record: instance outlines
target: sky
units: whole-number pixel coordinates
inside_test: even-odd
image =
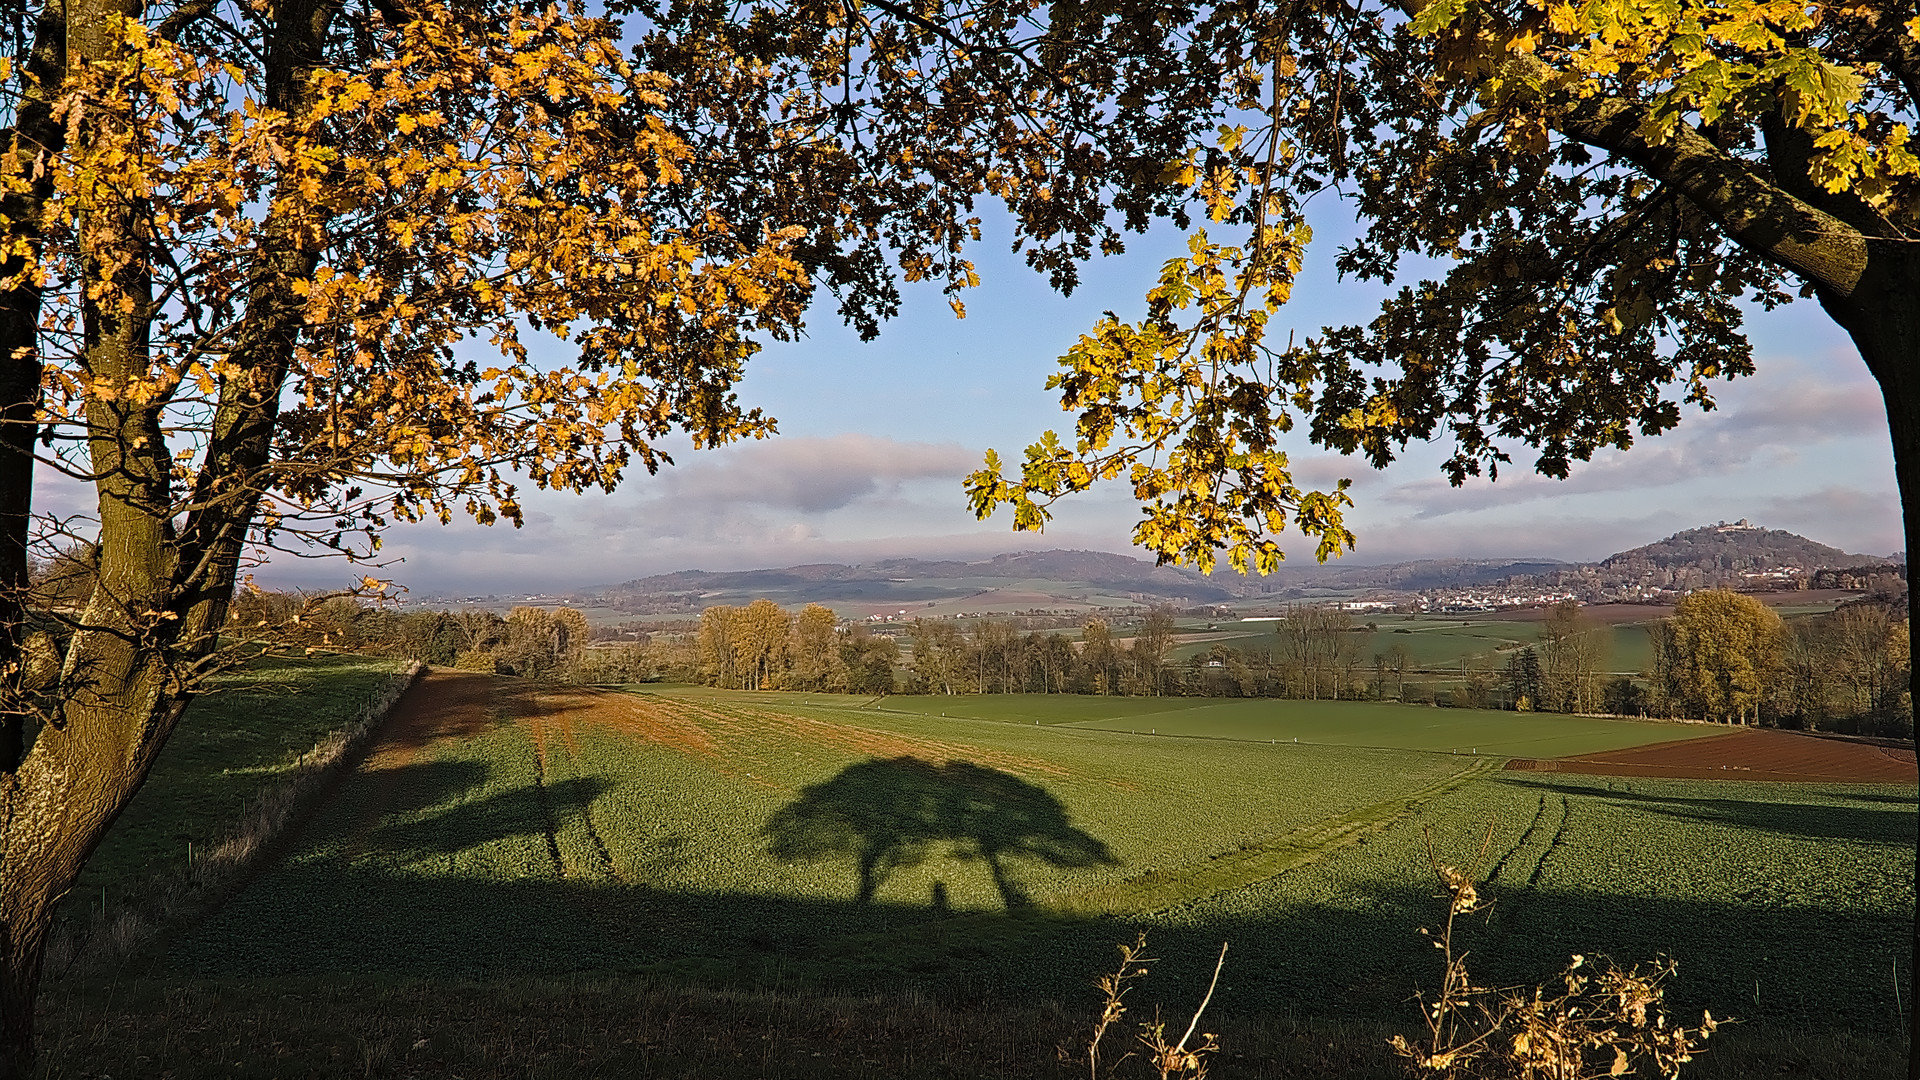
[[[1106,311],[1135,316],[1160,264],[1184,246],[1178,231],[1163,229],[1130,240],[1129,252],[1091,264],[1074,295],[1062,298],[991,233],[975,254],[984,284],[966,295],[967,318],[957,321],[936,287],[907,286],[903,313],[868,344],[836,322],[829,303],[815,311],[806,339],[769,347],[750,363],[740,397],[779,418],[777,437],[710,451],[675,451],[677,464],[652,477],[636,469],[615,494],[528,493],[525,527],[430,524],[397,528],[386,537],[382,573],[419,595],[565,591],[683,569],[727,570],[903,556],[980,558],[1010,551],[1073,547],[1149,555],[1129,543],[1138,512],[1121,489],[1097,490],[1061,504],[1044,534],[1014,533],[1008,513],[976,523],[960,485],[990,446],[1012,461],[1047,428],[1069,434],[1073,420],[1043,387],[1059,356]],[[1886,421],[1877,389],[1845,335],[1809,300],[1749,317],[1759,374],[1724,386],[1712,414],[1690,409],[1677,430],[1577,465],[1565,482],[1541,478],[1520,453],[1499,482],[1450,487],[1438,470],[1445,446],[1416,446],[1382,473],[1300,442],[1292,451],[1296,477],[1319,485],[1352,478],[1350,525],[1359,541],[1347,560],[1379,562],[1438,557],[1596,559],[1694,526],[1743,518],[1858,553],[1887,554],[1903,547]],[[1308,334],[1326,323],[1365,322],[1380,297],[1378,288],[1338,280],[1330,265],[1345,222],[1321,223],[1293,298],[1278,318]],[[351,575],[339,563],[283,560],[257,574],[269,587],[336,587]],[[1313,545],[1291,531],[1280,538],[1292,561],[1311,561]]]

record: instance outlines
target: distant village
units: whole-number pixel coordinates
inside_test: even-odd
[[[791,589],[783,604],[823,602],[835,608],[842,625],[858,624],[887,637],[921,619],[1001,619],[1029,630],[1076,627],[1089,616],[1128,618],[1160,606],[1219,621],[1278,619],[1298,604],[1354,613],[1467,614],[1550,607],[1564,602],[1666,606],[1695,591],[1717,587],[1757,593],[1810,590],[1904,593],[1904,556],[1858,556],[1742,519],[1704,526],[1590,563],[1438,561],[1355,568],[1367,577],[1296,582],[1282,590],[1162,568],[1124,556],[1089,552],[1048,552],[1003,556],[984,564],[894,562],[874,567],[836,567],[813,587],[797,583],[793,570],[718,573],[687,571],[617,587],[615,596],[551,593],[426,597],[413,602],[427,608],[516,605],[606,608],[627,616],[652,615],[665,627],[696,615],[708,605],[733,603],[744,588],[761,595],[770,584]],[[616,639],[645,631],[628,621]],[[1051,561],[1043,575],[1033,561]]]

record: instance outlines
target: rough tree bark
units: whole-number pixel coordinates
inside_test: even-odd
[[[1859,285],[1846,296],[1823,291],[1818,295],[1824,308],[1848,332],[1881,387],[1889,423],[1901,503],[1908,567],[1920,535],[1920,254],[1911,242],[1877,244]],[[1916,919],[1908,972],[1910,985],[1915,972],[1920,972],[1920,921]],[[1908,588],[1909,627],[1920,626],[1920,592]],[[1910,1046],[1920,1047],[1920,1005],[1908,1014]],[[1909,1054],[1908,1080],[1920,1080],[1920,1053]],[[1920,839],[1916,838],[1914,879],[1916,895],[1920,895]]]
[[[244,376],[227,381],[215,410],[203,463],[191,493],[176,492],[159,407],[130,396],[99,395],[87,406],[87,436],[99,513],[99,568],[92,596],[73,629],[55,692],[34,739],[21,753],[27,702],[21,680],[27,524],[41,367],[33,349],[39,318],[37,292],[19,287],[0,301],[0,659],[5,659],[6,727],[0,734],[0,782],[0,1080],[28,1075],[32,1069],[35,1003],[53,910],[144,778],[194,692],[196,672],[217,647],[245,540],[262,496],[260,483],[304,310],[294,283],[311,275],[320,255],[311,230],[269,214],[249,270],[248,307],[227,359]],[[148,372],[146,325],[152,302],[143,207],[130,198],[101,206],[83,223],[81,251],[106,287],[84,310],[84,364],[95,379],[126,386]],[[304,105],[305,79],[335,5],[307,3],[282,7],[267,40],[267,104],[295,116]],[[119,0],[70,0],[43,8],[40,58],[46,73],[109,54],[111,17],[132,12]],[[16,229],[31,228],[35,207],[10,205],[3,210]],[[20,128],[47,119],[23,109]]]

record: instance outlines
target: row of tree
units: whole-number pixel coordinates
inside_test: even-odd
[[[812,603],[795,616],[765,598],[742,607],[712,606],[702,613],[696,640],[698,670],[706,682],[718,687],[754,690],[786,689],[830,692],[885,693],[894,691],[898,648],[893,639],[872,635],[862,624],[840,629],[832,610]]]
[[[1821,616],[1787,621],[1752,597],[1722,590],[1691,594],[1677,604],[1674,617],[1652,626],[1653,658],[1649,679],[1649,709],[1660,714],[1733,723],[1765,723],[1905,736],[1914,730],[1909,682],[1911,665],[1908,621],[1882,603],[1853,603]]]
[[[741,608],[711,607],[702,616],[699,644],[701,674],[711,685],[742,688],[952,694],[1037,693],[1224,696],[1421,701],[1467,707],[1656,716],[1898,734],[1912,731],[1907,625],[1883,604],[1863,603],[1788,623],[1751,596],[1713,589],[1682,599],[1671,618],[1651,625],[1653,665],[1637,678],[1610,672],[1612,632],[1575,603],[1562,603],[1548,615],[1537,643],[1509,653],[1503,666],[1485,657],[1463,661],[1457,670],[1420,668],[1402,642],[1369,652],[1367,628],[1332,607],[1296,607],[1278,622],[1270,646],[1241,650],[1220,643],[1178,665],[1168,664],[1176,630],[1171,609],[1154,609],[1125,637],[1098,617],[1083,624],[1078,642],[1056,632],[1024,631],[1000,621],[917,620],[909,626],[909,659],[898,680],[893,672],[898,653],[890,639],[868,635],[864,627],[835,630],[832,612],[814,605],[794,617],[766,599]]]
[[[586,618],[575,610],[517,606],[504,617],[482,610],[401,612],[341,598],[310,608],[299,595],[258,593],[235,599],[234,624],[298,628],[297,638],[311,644],[421,659],[428,663],[530,677],[593,683],[625,683],[667,678],[736,689],[864,693],[1173,695],[1429,701],[1466,707],[1658,716],[1892,734],[1912,731],[1907,622],[1884,603],[1854,603],[1826,615],[1786,620],[1750,596],[1715,589],[1683,597],[1671,618],[1650,625],[1652,665],[1636,679],[1609,672],[1611,632],[1572,602],[1556,607],[1542,626],[1540,640],[1497,661],[1474,657],[1455,669],[1420,668],[1400,641],[1370,652],[1368,628],[1335,608],[1297,607],[1288,611],[1265,648],[1236,649],[1222,644],[1171,665],[1176,620],[1171,609],[1155,608],[1128,631],[1118,632],[1101,618],[1086,620],[1077,641],[1057,632],[1026,631],[1001,620],[917,620],[909,626],[906,662],[896,641],[858,624],[841,628],[832,610],[816,604],[791,614],[769,600],[706,609],[694,636],[654,635],[629,642],[593,645]]]

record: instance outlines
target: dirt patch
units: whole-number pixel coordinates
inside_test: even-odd
[[[1807,782],[1914,783],[1918,772],[1913,747],[1893,747],[1824,738],[1770,729],[1758,729],[1708,737],[1555,759],[1514,759],[1505,767],[1509,770],[1619,776]]]
[[[755,711],[750,714],[754,720],[766,725],[783,728],[793,737],[801,741],[831,745],[881,758],[910,756],[936,764],[961,761],[1018,773],[1043,773],[1056,776],[1067,776],[1067,770],[1043,759],[988,750],[968,744],[918,738],[820,720],[778,713]]]
[[[720,748],[708,731],[692,719],[632,695],[583,687],[521,685],[513,691],[509,705],[513,715],[527,725],[539,745],[556,734],[564,739],[569,750],[577,754],[576,732],[585,724],[603,727],[684,753],[706,756],[717,754]]]
[[[430,744],[443,739],[462,739],[479,735],[493,725],[491,701],[495,677],[478,673],[440,669],[426,671],[401,697],[378,732],[366,758],[366,768],[382,769],[409,764]]]
[[[1062,767],[1039,758],[994,751],[972,745],[904,735],[777,712],[679,700],[666,701],[586,687],[545,686],[476,673],[436,671],[424,676],[397,706],[366,761],[376,771],[410,763],[432,742],[478,736],[503,719],[516,723],[532,738],[542,762],[554,743],[578,757],[577,732],[586,725],[707,760],[724,773],[732,772],[725,761],[758,751],[768,733],[881,758],[914,757],[936,764],[957,760],[1023,774],[1068,775]]]

